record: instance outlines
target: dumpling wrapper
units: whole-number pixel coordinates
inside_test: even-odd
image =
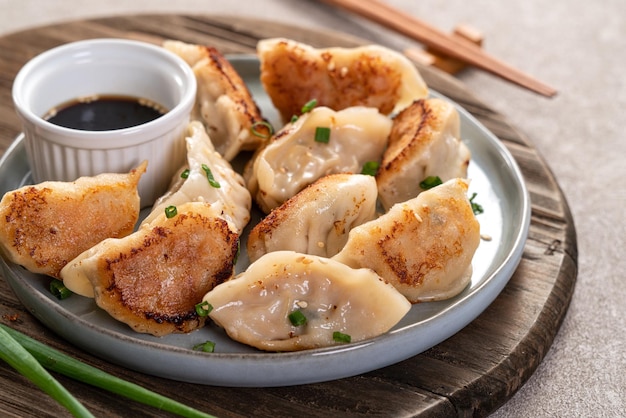
[[[427,97],[428,88],[415,66],[403,55],[390,49],[377,45],[370,45],[352,48],[335,47],[318,49],[306,44],[283,38],[274,38],[258,41],[257,52],[261,65],[261,81],[266,91],[285,122],[289,121],[292,115],[300,115],[302,106],[314,98],[320,106],[326,106],[336,110],[357,106],[375,107],[383,114],[387,115],[400,110],[415,100]]]
[[[268,215],[251,230],[247,243],[249,261],[255,261],[265,253],[281,250],[290,250],[302,253],[327,257],[333,256],[341,250],[347,241],[349,231],[354,227],[375,218],[376,214],[377,194],[376,182],[373,176],[360,174],[347,174],[343,173],[325,176],[308,186]]]
[[[461,179],[452,179],[445,183],[423,192],[417,197],[406,202],[396,204],[385,214],[374,220],[354,228],[350,233],[346,246],[332,259],[355,268],[370,268],[394,286],[412,303],[448,299],[460,293],[468,284],[471,278],[471,261],[480,241],[480,228],[467,197],[468,181]]]
[[[140,202],[137,187],[141,177],[146,172],[147,162],[143,163],[126,174],[106,173],[91,177],[82,177],[73,182],[49,181],[27,186],[5,193],[0,204],[0,247],[10,261],[23,266],[31,272],[43,274],[58,278],[60,270],[70,261],[79,254],[106,238],[126,236],[132,232],[139,216]]]
[[[149,224],[144,224],[134,233],[122,239],[107,239],[81,254],[62,269],[61,275],[67,287],[74,292],[87,297],[94,297],[97,305],[116,319],[128,325],[138,332],[161,336],[171,333],[187,333],[204,325],[206,318],[197,315],[195,307],[209,290],[233,276],[239,237],[232,225],[218,215],[209,204],[194,202],[177,207],[177,214],[169,219],[164,212]]]
[[[237,232],[241,232],[250,220],[250,211],[252,203],[252,198],[244,183],[243,177],[233,170],[232,166],[216,151],[202,124],[197,121],[192,121],[188,126],[186,139],[187,147],[187,159],[188,165],[183,168],[189,170],[188,176],[184,179],[181,175],[182,170],[174,175],[170,189],[160,198],[155,203],[152,210],[142,223],[149,223],[162,214],[167,206],[178,206],[188,202],[203,202],[210,203],[214,210],[219,210],[224,218],[235,225]],[[206,169],[209,169],[217,184],[209,182]]]
[[[266,254],[233,279],[214,288],[204,298],[213,308],[209,315],[233,340],[267,351],[293,351],[337,345],[332,333],[337,332],[349,335],[353,343],[378,336],[388,331],[404,317],[411,305],[399,292],[369,269],[354,269],[330,259],[287,251],[280,251]],[[302,311],[307,320],[306,325],[294,326],[289,319],[289,315],[296,310]]]
[[[203,123],[217,150],[227,161],[231,161],[241,150],[256,150],[270,135],[269,128],[263,123],[265,121],[247,86],[230,62],[216,48],[200,45],[188,44],[180,41],[168,40],[163,43],[164,48],[180,56],[191,66],[195,74],[198,86],[196,102],[192,111],[191,119],[199,120]]]
[[[381,203],[386,211],[395,204],[414,198],[422,191],[419,184],[429,176],[437,176],[444,182],[452,178],[466,178],[471,155],[469,149],[461,140],[459,115],[455,107],[448,101],[436,98],[415,101],[415,102],[394,117],[388,147],[383,155],[382,162],[376,176]]]
[[[391,129],[392,120],[378,112],[376,108],[352,107],[337,112],[327,107],[318,107],[299,117],[297,121],[287,125],[273,136],[270,142],[257,152],[244,171],[244,177],[247,186],[262,211],[266,213],[279,206],[307,186],[323,176],[336,173],[361,173],[364,164],[371,161],[379,162],[387,143],[387,137]],[[330,137],[328,143],[315,141],[315,132],[318,127],[330,127]]]

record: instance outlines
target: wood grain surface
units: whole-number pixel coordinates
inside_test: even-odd
[[[355,377],[330,382],[292,387],[270,388],[221,388],[175,382],[138,373],[105,362],[67,343],[45,328],[19,303],[4,279],[0,280],[0,312],[2,322],[89,364],[220,417],[339,416],[485,416],[507,401],[532,374],[547,352],[567,310],[575,286],[577,271],[577,248],[574,224],[566,202],[549,168],[526,137],[508,123],[506,119],[479,101],[456,79],[434,69],[419,67],[429,86],[461,104],[500,138],[514,156],[524,175],[532,200],[532,218],[529,236],[520,265],[503,292],[476,320],[451,338],[419,355],[392,366]],[[314,31],[262,21],[211,16],[141,15],[72,22],[28,30],[0,38],[0,153],[4,152],[20,131],[20,124],[14,111],[11,98],[12,81],[21,66],[38,53],[65,42],[98,37],[117,37],[156,41],[166,38],[213,45],[225,53],[254,52],[258,38],[284,36],[319,46],[354,46],[364,42],[344,34]],[[68,416],[67,412],[3,362],[0,366],[0,416]],[[97,416],[168,416],[159,410],[121,399],[116,395],[58,376],[59,380]]]

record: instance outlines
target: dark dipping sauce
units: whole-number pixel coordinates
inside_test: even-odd
[[[84,99],[78,99],[58,106],[47,113],[43,118],[56,125],[77,130],[96,131],[118,130],[140,125],[155,120],[168,111],[157,103],[148,100],[135,97],[111,95],[112,96],[96,96]]]

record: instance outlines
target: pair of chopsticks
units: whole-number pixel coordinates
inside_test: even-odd
[[[388,5],[380,0],[320,0],[323,2],[352,12],[407,36],[441,53],[491,73],[547,97],[551,97],[556,94],[556,90],[540,81],[486,53],[482,48],[466,40],[451,36],[416,18],[408,15]]]

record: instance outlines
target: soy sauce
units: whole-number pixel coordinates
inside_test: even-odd
[[[166,109],[154,102],[136,97],[114,95],[109,96],[97,96],[78,99],[58,106],[47,113],[43,118],[54,124],[72,129],[92,131],[118,130],[143,124],[156,119],[166,113]]]

